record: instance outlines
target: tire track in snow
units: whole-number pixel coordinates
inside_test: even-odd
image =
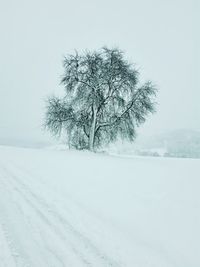
[[[71,225],[81,233],[88,238],[88,229],[90,229],[89,236],[90,234],[90,240],[96,240],[93,242],[97,248],[104,248],[105,244],[109,244],[108,248],[110,252],[103,253],[109,255],[109,259],[111,259],[118,266],[126,266],[125,262],[122,260],[121,253],[121,249],[119,245],[124,239],[124,234],[119,231],[118,227],[105,217],[100,214],[94,210],[89,208],[67,191],[55,191],[51,183],[51,187],[45,178],[47,176],[35,170],[35,168],[31,169],[21,163],[9,160],[9,168],[21,181],[26,182],[30,189],[30,183],[32,191],[37,192],[42,192],[42,199],[48,199],[48,193],[51,195],[55,193],[56,199],[51,204],[48,200],[48,206],[55,207],[54,209],[64,216]],[[76,219],[76,223],[79,225],[74,225],[74,219]],[[68,200],[63,202],[63,198]],[[55,206],[55,203],[59,203],[59,205]]]
[[[12,186],[12,191],[13,189],[14,194],[19,194],[22,199],[29,205],[29,208],[31,208],[37,216],[37,218],[39,217],[43,224],[44,222],[50,231],[54,233],[58,237],[65,247],[70,243],[68,239],[63,235],[65,234],[61,232],[56,225],[52,223],[44,213],[34,204],[33,205],[34,201],[33,202],[20,190],[18,186],[13,184],[13,177],[11,182],[10,177],[12,174],[7,170],[4,167],[4,171],[9,175],[9,177],[6,177],[10,182],[7,186],[10,190],[10,186]],[[91,266],[90,262],[71,244],[71,246],[67,249],[70,249],[82,263],[83,264],[89,266]],[[62,262],[62,258],[61,260],[57,254],[55,257],[55,258],[59,259],[60,262]],[[65,267],[64,263],[61,265],[59,265]],[[49,248],[46,249],[52,252],[52,250],[49,250]],[[22,266],[24,267],[24,265],[19,265],[20,267]]]
[[[21,256],[17,248],[16,247],[15,243],[10,235],[5,223],[1,223],[2,230],[6,241],[9,248],[9,250],[14,261],[16,267],[31,267],[31,266],[24,257]]]
[[[29,187],[18,177],[9,170],[4,168],[10,179],[10,181],[15,191],[17,191],[29,204],[34,210],[37,214],[49,227],[52,230],[63,240],[64,244],[69,243],[69,241],[66,234],[71,235],[72,239],[76,244],[79,250],[71,243],[71,248],[73,252],[80,258],[83,264],[89,266],[95,266],[91,264],[93,261],[96,267],[96,259],[101,265],[99,266],[108,266],[117,267],[121,266],[120,264],[111,259],[104,253],[95,246],[91,241],[91,240],[82,234],[76,229],[60,214],[56,210],[52,210],[46,202],[46,201],[31,191]],[[45,215],[46,212],[52,217],[54,221],[58,223],[54,224],[51,219],[50,221],[47,215]],[[84,252],[80,251],[80,244],[83,251]],[[67,234],[65,233],[67,229]],[[60,227],[62,230],[61,232]]]
[[[10,254],[13,260],[16,267],[31,267],[31,266],[28,259],[27,259],[21,255],[20,254],[19,250],[16,245],[12,237],[9,232],[8,228],[6,225],[7,220],[5,220],[5,215],[4,213],[4,217],[2,213],[3,209],[2,207],[1,210],[1,218],[0,222],[2,231],[7,244],[9,249]],[[0,178],[1,178],[0,180],[2,188],[6,189],[5,188],[5,183],[1,180],[3,180],[1,176]],[[6,197],[5,194],[3,196],[5,202]],[[2,205],[2,202],[1,203]]]
[[[6,217],[4,213],[4,218],[1,219],[2,225],[2,229],[4,233],[5,238],[9,247],[10,254],[11,254],[14,261],[16,267],[30,267],[34,266],[39,267],[35,263],[31,264],[31,260],[26,256],[24,256],[24,254],[20,249],[16,243],[16,239],[14,239],[11,233],[10,228],[12,225],[12,223],[10,227],[6,225],[8,222],[13,221],[14,217],[7,216]],[[22,207],[20,205],[19,201],[14,203],[15,204],[15,208],[13,206],[12,208],[8,207],[7,206],[8,203],[11,203],[15,200],[11,197],[14,195],[16,196],[15,192],[10,190],[10,184],[8,185],[4,182],[8,179],[7,175],[5,179],[5,176],[4,179],[0,179],[3,186],[1,187],[8,193],[9,191],[9,194],[10,198],[4,196],[4,202],[6,198],[6,203],[4,206],[7,210],[11,209],[13,213],[15,210],[16,206],[20,212],[20,217],[24,217],[22,218],[25,219]],[[50,249],[46,243],[45,249],[46,249],[57,259],[55,263],[61,263],[62,264],[58,266],[66,267],[65,266],[53,250]],[[56,266],[54,265],[46,265],[45,263],[45,266]],[[28,223],[29,228],[31,227],[30,223]],[[2,172],[2,169],[6,170],[4,168],[0,168]],[[35,242],[35,239],[31,241]],[[12,228],[15,229],[15,226]],[[30,229],[28,230],[32,230],[34,229]],[[2,207],[1,212],[3,209]]]

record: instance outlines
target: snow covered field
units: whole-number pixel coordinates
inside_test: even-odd
[[[88,152],[59,151],[40,149],[26,149],[1,146],[0,151],[0,267],[57,267],[106,266],[117,267],[121,266],[140,267],[200,267],[200,160],[180,159],[129,157],[118,157],[99,154],[92,154]]]

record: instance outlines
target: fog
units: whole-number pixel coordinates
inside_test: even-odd
[[[129,60],[135,63],[141,74],[141,80],[152,80],[157,86],[159,90],[157,100],[157,113],[149,117],[140,130],[140,135],[153,134],[174,129],[185,128],[200,129],[200,107],[199,103],[200,95],[197,79],[199,56],[197,49],[199,41],[197,34],[199,7],[197,1],[191,0],[125,0],[121,1],[107,0],[92,0],[80,1],[54,0],[14,1],[1,1],[0,18],[0,30],[1,34],[0,51],[0,138],[13,138],[43,140],[50,137],[41,130],[44,116],[46,97],[63,91],[63,87],[59,85],[61,76],[63,72],[62,61],[64,55],[73,53],[74,49],[82,51],[86,49],[91,50],[100,48],[105,45],[109,47],[118,47],[123,50]]]

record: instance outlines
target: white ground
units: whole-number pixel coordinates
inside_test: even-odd
[[[42,267],[60,267],[103,266],[117,267],[121,266],[140,267],[200,267],[200,160],[184,159],[146,158],[139,157],[127,158],[102,155],[95,155],[83,152],[74,152],[47,150],[14,148],[1,146],[0,151],[0,267],[19,267],[23,266]]]

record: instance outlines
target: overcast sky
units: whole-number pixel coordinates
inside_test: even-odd
[[[198,0],[100,0],[70,0],[0,0],[0,31],[1,35],[0,50],[0,137],[4,135],[13,136],[44,138],[40,129],[44,115],[44,101],[47,96],[64,90],[59,84],[62,73],[62,60],[63,56],[75,50],[98,49],[105,45],[109,47],[118,47],[125,51],[127,58],[136,64],[140,71],[142,80],[152,80],[159,88],[157,113],[148,119],[141,131],[142,134],[155,134],[159,132],[181,128],[187,128],[200,129],[200,90],[197,78],[199,55],[197,49],[199,41],[198,28],[200,22]]]

